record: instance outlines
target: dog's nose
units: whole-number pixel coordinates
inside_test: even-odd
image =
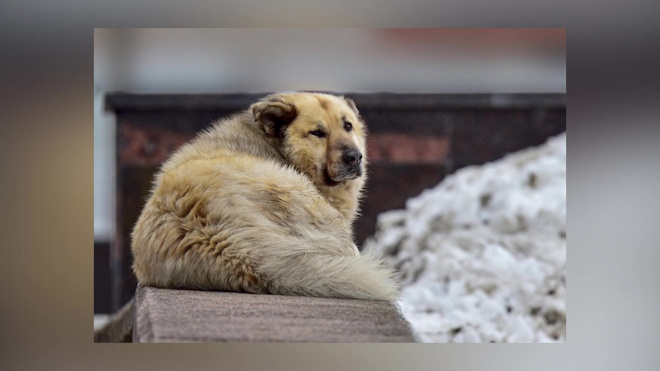
[[[344,153],[342,157],[343,161],[348,165],[355,165],[359,164],[362,158],[362,155],[359,150],[355,149],[350,149],[345,152]]]

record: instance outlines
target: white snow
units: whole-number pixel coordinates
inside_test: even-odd
[[[425,342],[565,342],[566,329],[566,133],[551,139],[544,145],[515,153],[495,162],[461,169],[436,186],[409,200],[405,209],[379,214],[377,232],[364,247],[380,253],[402,272],[404,287],[400,304],[403,314],[411,324],[419,340]]]

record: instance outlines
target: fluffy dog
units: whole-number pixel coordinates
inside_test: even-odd
[[[269,96],[254,104],[247,110],[220,121],[174,153],[157,174],[152,191],[132,234],[133,269],[140,283],[163,288],[183,288],[291,295],[393,300],[398,296],[398,288],[393,271],[376,258],[359,252],[352,239],[352,223],[358,211],[360,195],[366,179],[366,128],[354,103],[346,98],[323,94],[303,93],[282,93]]]

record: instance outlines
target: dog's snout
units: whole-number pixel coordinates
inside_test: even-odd
[[[355,165],[359,164],[362,158],[362,155],[359,150],[355,149],[350,149],[346,151],[343,154],[342,158],[345,164],[350,165]]]

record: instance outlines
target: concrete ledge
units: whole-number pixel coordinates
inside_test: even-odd
[[[392,302],[268,295],[257,295],[237,293],[160,289],[149,287],[138,287],[135,298],[135,320],[133,335],[133,342],[415,342],[409,325],[401,315],[397,306]]]

